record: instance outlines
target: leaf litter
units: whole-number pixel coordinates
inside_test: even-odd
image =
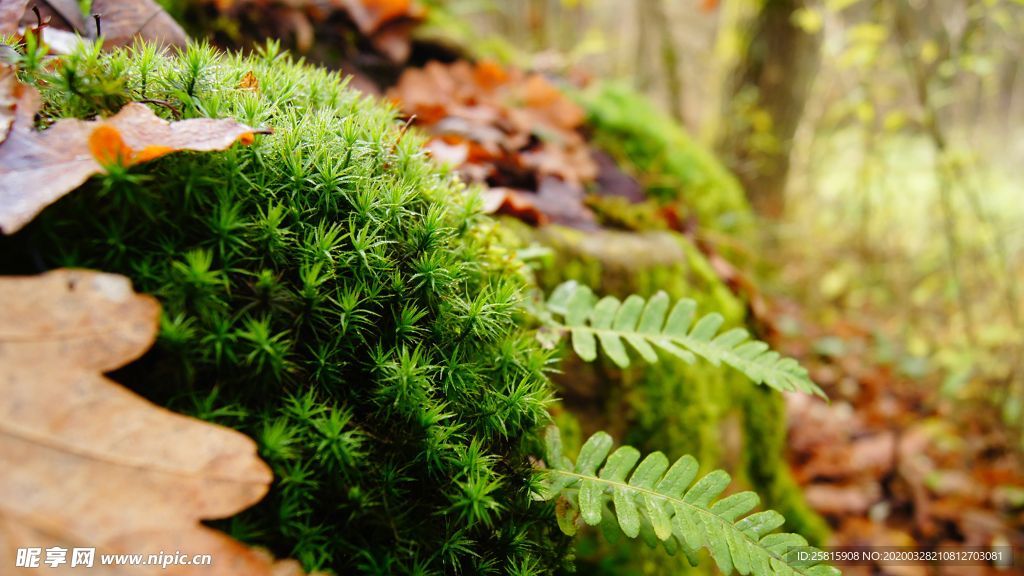
[[[182,150],[199,151],[225,150],[236,142],[251,143],[257,133],[265,132],[228,119],[201,118],[170,122],[162,119],[142,103],[129,103],[111,118],[88,121],[69,119],[59,120],[46,130],[38,131],[33,128],[34,117],[42,105],[39,94],[33,87],[22,86],[15,107],[15,117],[6,139],[0,146],[0,231],[8,235],[16,232],[47,206],[82,184],[92,175],[106,173],[115,166],[127,167]]]
[[[97,554],[133,554],[177,550],[213,556],[218,576],[260,576],[302,574],[295,561],[272,562],[272,558],[198,522],[228,517],[256,503],[267,493],[273,474],[257,456],[255,442],[240,432],[175,413],[155,405],[101,375],[140,357],[155,341],[161,310],[154,297],[136,294],[124,276],[79,270],[57,270],[36,277],[0,277],[0,374],[0,468],[6,472],[0,476],[0,565],[14,566],[13,551],[23,547],[95,547]],[[210,566],[167,566],[167,571],[146,565],[109,567],[96,565],[92,571],[105,574],[206,574]]]

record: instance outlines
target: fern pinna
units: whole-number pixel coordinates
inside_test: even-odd
[[[772,510],[754,513],[739,520],[759,504],[759,497],[753,492],[738,493],[712,503],[730,483],[730,475],[720,470],[712,472],[691,485],[697,474],[698,462],[687,454],[670,467],[667,457],[661,452],[650,453],[626,480],[640,458],[639,450],[624,445],[609,456],[613,442],[608,433],[598,432],[585,443],[575,464],[562,454],[561,438],[556,426],[549,426],[546,438],[546,482],[537,499],[550,500],[557,497],[556,514],[560,528],[568,535],[576,534],[578,517],[589,525],[598,525],[609,543],[617,542],[621,532],[632,538],[639,536],[651,549],[661,542],[667,553],[673,555],[682,550],[693,567],[698,563],[697,550],[707,545],[723,574],[729,575],[734,568],[743,576],[842,576],[840,571],[828,565],[794,561],[793,549],[813,550],[802,536],[795,534],[768,534],[785,523],[782,515]]]
[[[717,367],[722,361],[742,372],[757,383],[764,383],[779,391],[801,391],[827,398],[820,388],[811,381],[806,370],[794,359],[782,357],[763,342],[751,339],[747,330],[736,328],[715,336],[724,320],[719,313],[709,313],[693,324],[697,302],[690,299],[680,299],[669,313],[669,296],[662,290],[646,301],[635,294],[621,301],[610,295],[598,301],[590,288],[571,281],[557,286],[549,297],[543,319],[551,329],[570,331],[573,350],[586,362],[597,358],[597,342],[614,363],[624,369],[631,363],[621,339],[625,340],[647,361],[653,363],[659,360],[652,344],[692,365],[696,355],[705,358]],[[555,321],[555,315],[563,317],[565,322]]]

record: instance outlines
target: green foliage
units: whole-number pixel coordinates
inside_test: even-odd
[[[604,354],[595,362],[583,362],[576,354],[567,353],[560,364],[561,375],[555,378],[565,405],[552,409],[568,453],[577,453],[588,435],[602,429],[644,453],[663,451],[671,460],[688,453],[696,457],[705,472],[724,467],[732,476],[734,487],[755,490],[762,498],[763,505],[785,515],[784,531],[800,533],[816,546],[827,542],[829,525],[807,505],[784,457],[787,431],[783,396],[767,386],[752,386],[748,378],[738,370],[717,368],[707,361],[688,364],[672,354],[662,354],[657,363],[635,362],[621,370]],[[648,298],[662,289],[673,300],[695,298],[698,310],[714,310],[724,315],[726,328],[742,326],[747,314],[745,304],[735,297],[689,238],[670,232],[631,233],[616,231],[588,234],[554,225],[535,230],[508,219],[502,221],[506,244],[516,247],[539,243],[553,251],[552,262],[536,271],[537,282],[547,294],[569,279],[589,286],[596,292],[625,299],[633,293]],[[587,530],[577,538],[576,559],[580,572],[621,576],[660,573],[701,576],[717,573],[709,561],[693,568],[681,555],[670,557],[661,550],[648,549],[641,541],[625,539],[614,546]]]
[[[567,328],[571,332],[573,348],[582,359],[592,362],[597,356],[598,344],[615,364],[624,368],[631,364],[622,339],[627,342],[648,362],[657,362],[658,358],[651,344],[691,364],[695,361],[695,353],[718,366],[723,362],[739,370],[758,383],[764,383],[780,391],[800,391],[825,396],[818,386],[809,379],[807,372],[794,359],[782,358],[765,343],[749,339],[749,332],[739,327],[715,336],[724,319],[719,313],[710,313],[693,323],[697,303],[690,299],[680,299],[669,313],[668,293],[660,291],[648,300],[632,294],[624,301],[609,295],[597,301],[591,289],[570,281],[559,286],[552,293],[545,306],[551,314],[563,317],[564,322],[556,322],[551,315],[550,325]]]
[[[513,314],[523,283],[521,268],[494,239],[492,222],[480,213],[480,198],[428,161],[420,137],[403,131],[394,111],[346,87],[338,74],[296,63],[271,44],[252,56],[222,55],[202,44],[170,57],[141,44],[130,50],[81,52],[53,62],[50,70],[22,71],[23,80],[37,84],[44,98],[43,125],[55,118],[109,116],[126,101],[146,99],[163,118],[230,116],[250,125],[274,129],[252,144],[214,153],[178,153],[93,179],[55,204],[18,235],[0,239],[0,273],[30,273],[38,264],[92,268],[129,275],[138,290],[156,295],[164,309],[158,344],[123,380],[145,396],[174,409],[241,430],[254,438],[276,477],[270,493],[259,505],[217,525],[248,543],[267,547],[280,557],[297,557],[308,570],[400,574],[544,574],[571,564],[569,540],[556,529],[552,505],[540,505],[531,498],[539,483],[529,457],[538,452],[538,432],[548,421],[550,352],[538,349],[517,327]],[[250,70],[260,83],[258,92],[234,89]]]
[[[760,503],[754,492],[741,492],[713,502],[730,483],[729,474],[717,470],[694,482],[698,468],[697,461],[690,455],[682,457],[671,466],[662,452],[651,453],[633,470],[640,458],[640,452],[629,446],[620,447],[609,456],[613,443],[611,436],[600,431],[584,444],[575,465],[563,455],[559,431],[553,426],[548,429],[546,461],[550,467],[546,475],[549,483],[540,498],[548,499],[559,498],[556,508],[561,529],[570,535],[575,533],[579,516],[590,526],[599,526],[606,539],[614,544],[622,532],[631,538],[640,537],[652,549],[660,542],[670,556],[683,551],[692,565],[697,565],[697,551],[704,545],[710,549],[719,569],[728,576],[734,569],[742,575],[766,576],[802,574],[809,576],[838,576],[841,572],[826,565],[798,565],[787,561],[786,554],[794,547],[807,547],[807,541],[797,534],[768,534],[784,523],[782,516],[773,511],[758,512],[742,518]]]
[[[594,129],[592,141],[615,157],[618,162],[638,179],[651,197],[663,202],[680,199],[693,212],[703,227],[733,233],[745,232],[751,225],[750,208],[739,182],[712,153],[692,138],[682,126],[660,111],[645,97],[622,83],[601,82],[579,93],[577,99],[587,112],[587,124]]]

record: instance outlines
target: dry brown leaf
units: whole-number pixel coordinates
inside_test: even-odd
[[[439,164],[448,166],[452,168],[457,168],[463,165],[469,157],[470,149],[470,144],[461,139],[454,144],[450,144],[443,138],[433,138],[428,142],[426,146],[430,151],[431,155]]]
[[[395,22],[386,24],[369,38],[370,43],[376,51],[395,63],[403,63],[407,61],[412,52],[412,31],[419,24],[418,20],[404,18]]]
[[[384,24],[396,19],[404,17],[415,19],[420,19],[423,15],[423,8],[411,0],[338,0],[345,9],[362,34],[369,36],[381,28]]]
[[[33,28],[37,26],[39,17],[47,24],[47,28],[79,33],[83,35],[87,33],[84,14],[76,0],[33,0],[32,6],[38,8],[40,13],[38,17],[31,9],[25,11],[21,16],[20,27],[25,28]]]
[[[548,223],[548,219],[536,206],[534,200],[534,194],[507,188],[496,187],[484,191],[484,197],[483,212],[489,214],[502,214],[512,216],[535,226]]]
[[[104,40],[104,47],[108,49],[127,45],[136,37],[168,47],[186,48],[188,36],[172,17],[152,0],[93,0],[91,13],[100,15],[100,32]],[[95,22],[89,26],[92,38],[98,37]]]
[[[882,498],[882,490],[878,483],[870,482],[862,484],[850,485],[812,484],[804,487],[804,498],[810,507],[822,514],[843,515],[852,514],[861,515],[866,514],[870,507]]]
[[[257,79],[252,71],[248,71],[243,77],[236,89],[250,91],[255,93],[259,93],[259,84]]]
[[[18,32],[19,23],[23,14],[25,13],[28,2],[28,0],[0,0],[0,35],[12,35]]]
[[[12,124],[16,116],[16,105],[21,92],[21,86],[17,79],[13,68],[4,65],[0,65],[0,144],[6,139]]]
[[[228,119],[192,119],[170,123],[158,117],[142,103],[130,103],[110,119],[87,121],[72,119],[60,120],[47,130],[40,132],[32,129],[34,115],[40,105],[39,94],[33,89],[25,86],[16,110],[16,117],[7,139],[0,147],[0,231],[8,235],[21,228],[44,208],[83,183],[92,175],[106,172],[104,165],[118,164],[128,166],[143,162],[180,150],[203,151],[225,150],[238,140],[248,145],[260,131]]]
[[[155,342],[161,309],[153,297],[135,294],[127,277],[81,270],[59,270],[35,277],[0,278],[0,429],[0,566],[13,567],[17,547],[96,547],[94,574],[208,574],[248,576],[271,574],[271,565],[263,557],[225,535],[199,524],[200,520],[224,518],[255,504],[266,494],[273,474],[257,456],[255,442],[241,433],[166,410],[151,403],[102,376],[142,355]],[[162,551],[212,555],[213,566],[169,566],[166,571],[156,566],[100,567],[100,554],[157,554]],[[67,563],[56,573],[77,573]]]

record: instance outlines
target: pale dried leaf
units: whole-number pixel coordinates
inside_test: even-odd
[[[40,105],[38,92],[25,86],[16,110],[16,117],[7,139],[0,147],[0,231],[10,234],[24,226],[44,208],[83,183],[92,175],[106,172],[104,164],[134,165],[179,150],[204,151],[224,150],[239,140],[249,144],[258,130],[227,119],[192,119],[170,123],[158,117],[143,104],[130,103],[110,119],[87,121],[72,119],[60,120],[47,130],[40,132],[32,129],[34,115]]]
[[[25,11],[29,0],[0,0],[0,35],[12,35],[17,33],[21,18]]]
[[[13,68],[5,65],[0,65],[0,144],[6,139],[16,115],[16,107],[19,96],[21,92],[21,87],[15,75]]]
[[[44,35],[46,29],[55,29],[60,31],[77,32],[83,35],[87,33],[85,18],[80,6],[76,0],[34,0],[31,5],[39,9],[39,15],[47,25],[44,29]],[[20,28],[35,28],[39,22],[36,14],[30,9],[26,9],[21,17]]]
[[[93,0],[91,13],[100,15],[100,28],[104,41],[104,48],[111,48],[129,45],[135,37],[151,42],[155,42],[164,47],[175,47],[183,49],[187,46],[188,36],[172,17],[167,14],[154,0]],[[95,22],[89,24],[92,38],[97,38]]]
[[[102,376],[142,355],[156,338],[161,307],[152,297],[135,294],[127,277],[81,270],[59,270],[35,277],[0,278],[0,401],[0,566],[13,566],[17,547],[96,547],[97,558],[91,574],[166,574],[271,575],[271,565],[265,558],[221,533],[199,524],[200,520],[224,518],[253,505],[265,495],[273,475],[256,455],[256,443],[241,433],[172,412],[151,403]],[[161,550],[211,555],[215,566],[172,566],[100,567],[99,554],[158,554]],[[76,573],[67,563],[51,573]]]

